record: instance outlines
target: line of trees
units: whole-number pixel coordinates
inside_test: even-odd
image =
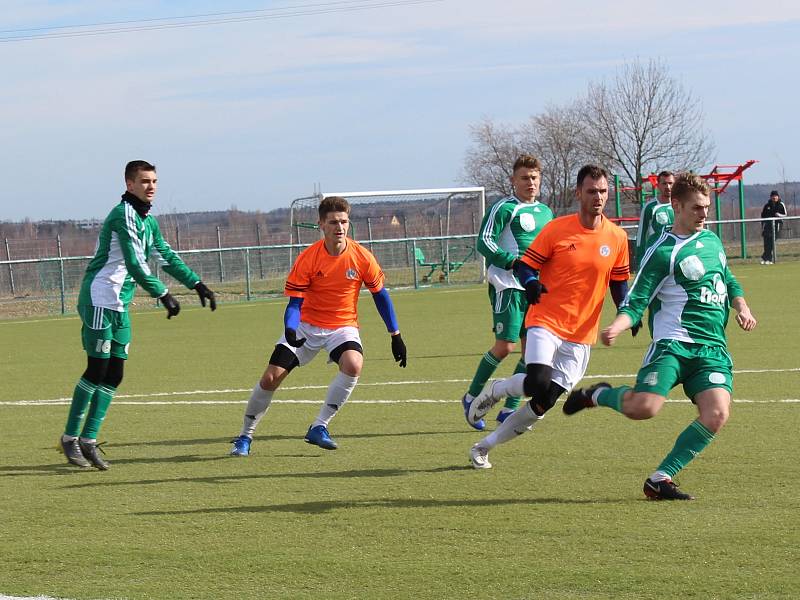
[[[665,64],[658,60],[643,61],[637,60],[622,66],[611,81],[590,82],[584,96],[566,105],[547,105],[542,113],[531,116],[525,123],[513,125],[498,123],[487,116],[471,127],[472,144],[467,151],[464,166],[465,179],[468,184],[484,186],[489,194],[511,195],[510,170],[518,154],[527,153],[537,156],[543,163],[541,198],[559,215],[572,207],[575,176],[582,165],[590,162],[601,165],[620,176],[627,185],[641,186],[643,173],[666,169],[677,171],[692,169],[698,171],[712,162],[715,148],[711,135],[704,125],[705,117],[700,101],[670,74]]]

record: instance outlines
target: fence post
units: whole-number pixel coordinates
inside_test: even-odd
[[[373,251],[372,248],[372,243],[373,239],[372,235],[371,218],[369,217],[368,216],[366,220],[367,222],[368,238],[369,242],[368,246],[371,252]]]
[[[260,279],[262,280],[264,279],[263,256],[263,252],[260,248],[262,244],[260,233],[260,223],[256,223],[256,238],[257,246],[259,246],[258,256],[259,260],[259,267]]]
[[[249,301],[251,300],[251,281],[250,258],[250,251],[247,247],[244,252],[245,252],[245,264],[246,286],[246,300]]]
[[[15,284],[14,279],[13,268],[11,264],[8,264],[9,277],[10,281],[10,285],[12,296],[16,296]],[[5,238],[5,247],[7,256],[7,260],[11,260],[9,243],[7,238]]]
[[[407,223],[407,218],[405,214],[403,216],[403,224],[404,238],[406,238],[405,246],[406,250],[406,259],[407,267],[412,265],[411,264],[412,259],[415,263],[415,259],[413,256],[409,256],[408,230]]]
[[[216,226],[217,239],[219,252],[218,255],[219,268],[219,272],[220,282],[224,282],[224,271],[222,254],[221,249],[222,248],[221,241],[221,233],[220,226]]]
[[[417,247],[416,243],[416,239],[412,239],[412,248],[414,259],[412,262],[413,270],[414,288],[419,289],[418,273],[416,257],[416,251]]]
[[[179,230],[179,226],[176,226],[175,229],[176,248],[177,252],[181,250],[180,235]]]
[[[747,258],[746,237],[745,209],[745,201],[743,179],[738,179],[738,190],[740,210],[740,217],[742,220],[740,225],[741,243],[741,258],[743,259]]]
[[[65,286],[64,265],[62,253],[62,247],[61,238],[60,234],[57,234],[57,252],[59,260],[60,280],[60,290],[61,312],[62,315],[66,313],[65,304]]]

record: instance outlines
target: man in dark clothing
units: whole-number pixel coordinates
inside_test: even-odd
[[[762,235],[764,239],[764,251],[761,258],[761,264],[766,265],[773,264],[775,260],[775,241],[779,234],[782,225],[782,221],[778,219],[772,221],[773,218],[786,216],[786,208],[777,191],[773,190],[770,194],[770,198],[763,208],[761,213],[762,223]]]

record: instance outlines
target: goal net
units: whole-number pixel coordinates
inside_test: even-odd
[[[291,240],[293,244],[309,244],[320,238],[317,229],[319,203],[324,197],[339,196],[346,198],[351,206],[351,237],[367,246],[380,262],[392,285],[418,285],[422,283],[481,281],[483,274],[483,263],[475,249],[475,238],[485,211],[485,198],[484,187],[467,188],[424,189],[325,193],[292,201],[290,209]]]

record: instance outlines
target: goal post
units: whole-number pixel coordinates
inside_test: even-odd
[[[482,281],[484,277],[484,263],[475,250],[475,239],[486,209],[485,191],[483,187],[457,187],[451,188],[436,188],[366,191],[327,192],[293,201],[290,210],[290,223],[292,230],[292,243],[305,244],[319,239],[319,233],[307,230],[316,226],[320,200],[334,196],[344,197],[351,205],[351,237],[370,248],[388,274],[392,285],[414,284],[439,281],[458,282]]]

